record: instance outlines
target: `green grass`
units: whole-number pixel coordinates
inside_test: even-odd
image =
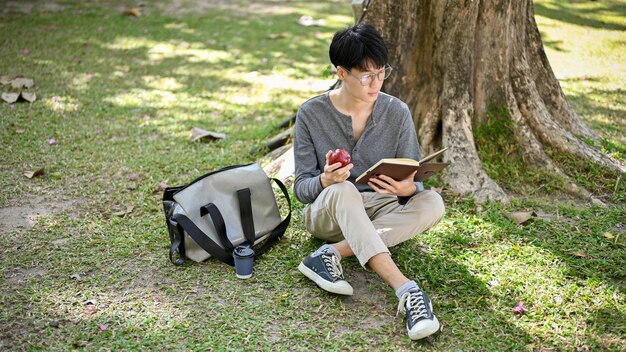
[[[98,1],[87,6],[61,2],[55,7],[36,3],[28,14],[9,4],[0,11],[0,31],[12,35],[0,37],[0,74],[14,73],[35,79],[36,103],[0,104],[0,246],[0,349],[31,350],[370,350],[585,350],[623,350],[626,327],[626,210],[621,185],[607,208],[557,201],[561,181],[545,174],[533,174],[514,162],[510,168],[497,168],[505,163],[494,158],[485,166],[504,187],[521,196],[508,205],[481,204],[444,193],[448,214],[432,231],[391,250],[407,276],[417,279],[431,296],[444,329],[435,339],[409,342],[400,317],[395,317],[396,297],[376,275],[364,273],[353,257],[344,261],[347,278],[356,288],[354,297],[338,297],[322,292],[295,269],[304,255],[321,244],[306,233],[297,202],[288,234],[257,263],[252,280],[237,280],[232,268],[214,261],[174,268],[167,259],[168,241],[157,186],[162,182],[176,186],[222,166],[255,161],[249,151],[264,144],[274,126],[290,116],[301,103],[313,94],[312,85],[327,88],[321,77],[327,65],[327,46],[333,33],[353,21],[346,1],[316,2],[254,2],[182,13],[173,6],[148,2],[142,18],[123,17],[117,3]],[[602,147],[617,158],[624,159],[624,52],[624,2],[544,1],[536,2],[537,19],[554,69],[570,102],[601,139]],[[591,190],[605,193],[612,187],[609,178],[595,185],[603,170],[579,169],[576,179]],[[227,134],[227,139],[210,143],[190,143],[189,137],[192,126]],[[492,154],[506,141],[506,115],[492,108],[497,132]],[[504,216],[511,211],[535,211],[536,217],[518,226]],[[326,27],[302,27],[295,23],[302,14],[326,19]],[[46,174],[29,180],[22,173],[44,166]],[[518,318],[512,311],[520,300],[528,311]],[[97,312],[86,314],[87,303],[95,304]],[[125,218],[113,214],[131,208]]]

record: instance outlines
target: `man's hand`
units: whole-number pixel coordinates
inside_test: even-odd
[[[329,157],[332,151],[328,151],[326,155],[326,164],[324,167],[324,172],[320,176],[320,181],[323,188],[325,188],[333,184],[342,182],[349,178],[350,174],[350,170],[353,168],[353,164],[351,163],[341,168],[341,163],[338,162],[331,165],[328,164]]]
[[[411,196],[417,191],[416,186],[413,179],[417,171],[415,171],[409,176],[405,179],[400,181],[396,181],[392,178],[385,175],[379,175],[379,176],[370,178],[368,185],[374,189],[377,193],[382,194],[389,194],[399,196]]]

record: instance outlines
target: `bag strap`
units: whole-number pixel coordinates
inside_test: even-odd
[[[239,203],[240,215],[241,222],[243,233],[247,242],[251,244],[255,243],[255,237],[256,237],[253,218],[251,199],[251,193],[249,188],[245,188],[237,191],[237,195]]]
[[[202,232],[186,215],[178,213],[172,216],[172,219],[186,231],[189,235],[199,246],[213,257],[229,265],[234,266],[234,260],[232,256],[232,249],[226,250],[221,247]],[[231,247],[233,244],[228,241]],[[223,225],[223,218],[222,223]]]
[[[210,216],[217,234],[224,248],[228,249],[232,253],[235,247],[229,239],[228,240],[226,229],[225,222],[221,213],[215,204],[210,203],[200,208],[200,213],[201,217],[205,216],[208,213]]]
[[[170,218],[167,224],[169,232],[171,245],[169,252],[169,258],[172,263],[177,266],[183,265],[185,262],[185,257],[184,238],[182,234],[184,233],[184,229],[174,221]],[[178,258],[174,261],[174,254],[178,252]]]
[[[291,201],[287,190],[284,184],[278,179],[272,178],[273,181],[278,185],[282,192],[288,203],[288,207],[289,211],[287,216],[283,220],[274,230],[272,230],[266,241],[258,248],[254,248],[255,256],[259,256],[262,254],[274,244],[281,239],[289,225],[291,217]]]

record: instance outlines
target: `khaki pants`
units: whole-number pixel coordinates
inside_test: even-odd
[[[441,219],[445,212],[443,200],[437,192],[431,191],[424,191],[415,195],[404,205],[399,204],[396,196],[382,195],[375,192],[359,192],[351,182],[342,182],[328,187],[323,190],[314,202],[306,206],[304,212],[305,223],[307,230],[317,238],[331,242],[337,242],[346,239],[361,265],[365,267],[370,258],[380,253],[389,252],[388,248],[410,239],[436,225]]]

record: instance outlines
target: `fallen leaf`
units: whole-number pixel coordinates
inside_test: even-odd
[[[268,39],[273,39],[271,40],[286,38],[288,37],[288,33],[284,32],[282,33],[276,34],[272,33],[267,36]]]
[[[4,92],[6,93],[2,93],[1,98],[8,103],[13,103],[17,101],[19,97],[20,94],[18,93]]]
[[[84,312],[87,315],[91,315],[97,312],[97,307],[95,305],[91,304],[88,304]]]
[[[27,178],[32,179],[32,178],[44,175],[45,171],[45,169],[43,168],[41,168],[34,171],[28,171],[24,173],[24,174]]]
[[[575,256],[576,256],[584,258],[588,258],[589,256],[586,252],[581,250],[581,251],[572,252],[571,254]]]
[[[512,248],[517,251],[518,251],[522,248],[518,245],[514,245]]]
[[[130,213],[134,210],[134,206],[129,204],[125,210],[114,212],[111,214],[113,215],[121,217],[123,217]]]
[[[9,85],[11,82],[15,77],[11,75],[2,75],[4,76],[0,76],[0,84],[3,85]]]
[[[22,134],[26,132],[26,130],[23,130],[19,129],[21,130],[16,130],[15,133],[18,134]]]
[[[517,305],[514,309],[514,311],[516,315],[524,315],[524,314],[526,310],[523,304],[523,301],[519,301]]]
[[[614,235],[609,232],[605,232],[603,235],[605,238],[610,239],[614,239],[615,237]]]
[[[520,212],[506,213],[505,215],[508,219],[512,220],[518,224],[519,225],[523,224],[524,223],[533,217],[537,215],[534,211],[529,211],[531,212]]]
[[[36,93],[32,92],[28,92],[22,91],[21,94],[22,98],[27,101],[32,103],[33,102],[36,100]]]
[[[193,127],[191,131],[191,141],[206,140],[210,140],[223,139],[227,136],[225,134],[209,131],[196,127]]]
[[[134,17],[140,17],[141,15],[141,11],[139,8],[135,7],[136,8],[131,8],[124,11],[123,13],[125,16]]]
[[[16,78],[11,81],[11,85],[12,87],[17,89],[24,88],[29,88],[33,86],[34,84],[33,80],[28,78]]]

